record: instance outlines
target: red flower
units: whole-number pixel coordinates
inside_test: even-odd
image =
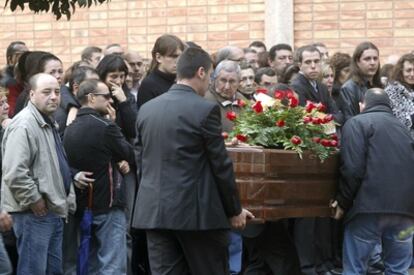
[[[297,145],[301,144],[302,142],[301,138],[297,136],[293,136],[290,140],[292,144]]]
[[[321,139],[320,142],[321,145],[325,147],[330,147],[331,143],[331,141],[327,139]]]
[[[320,137],[314,137],[313,136],[312,141],[316,143],[320,143],[321,139]]]
[[[338,145],[338,141],[334,140],[331,140],[330,143],[331,147],[337,147]]]
[[[331,134],[332,141],[333,140],[338,141],[338,136],[334,133],[335,134]]]
[[[311,111],[316,108],[316,105],[312,102],[308,100],[306,103],[305,109],[306,107],[306,112],[311,113],[309,112],[313,112]]]
[[[253,110],[257,113],[262,113],[263,111],[263,107],[261,103],[261,101],[257,101],[252,107]]]
[[[239,140],[241,142],[246,142],[248,138],[246,138],[248,137],[242,134],[237,134],[236,136],[237,140]]]
[[[265,88],[257,88],[256,91],[256,93],[259,93],[268,94],[268,90]]]
[[[322,112],[326,112],[326,108],[324,104],[320,103],[318,103],[317,106],[316,105],[318,111]]]
[[[238,99],[237,102],[238,106],[241,107],[245,107],[246,106],[246,102],[244,100],[240,99]]]
[[[222,137],[225,139],[227,139],[229,136],[227,132],[222,132]]]
[[[331,114],[326,115],[323,119],[323,123],[327,123],[333,120],[333,115]]]
[[[234,121],[237,117],[237,115],[234,111],[230,111],[226,113],[226,118],[230,120],[230,121]]]
[[[274,96],[275,98],[280,100],[284,98],[285,96],[285,92],[281,90],[276,90],[274,94]]]
[[[295,96],[293,92],[294,91],[289,90],[286,92],[286,96],[289,100],[290,99],[294,97],[295,97]]]
[[[277,125],[275,126],[281,127],[285,126],[285,121],[281,119],[282,120],[278,120],[275,124]]]
[[[290,98],[290,107],[293,108],[297,107],[299,103],[299,100],[295,97],[294,96]]]
[[[321,124],[322,124],[322,119],[320,118],[314,117],[316,118],[312,118],[312,123],[316,125]]]
[[[311,123],[312,121],[312,117],[308,116],[306,116],[303,118],[303,122],[306,123]]]

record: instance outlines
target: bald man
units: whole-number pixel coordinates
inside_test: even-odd
[[[71,172],[54,122],[51,117],[58,107],[60,102],[60,86],[56,79],[51,74],[35,74],[30,80],[30,100],[27,106],[17,115],[13,119],[5,131],[2,146],[3,159],[2,168],[3,174],[1,199],[2,209],[12,214],[14,225],[14,231],[17,238],[19,257],[17,274],[62,274],[62,247],[63,223],[69,212],[75,210],[75,198]],[[81,171],[77,176],[81,182],[84,175]]]

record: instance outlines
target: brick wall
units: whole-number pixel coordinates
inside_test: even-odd
[[[295,18],[294,26],[295,46],[298,47],[313,41],[318,41],[325,42],[332,52],[339,50],[352,54],[355,47],[358,43],[368,40],[373,42],[379,47],[382,60],[392,54],[401,54],[414,50],[414,33],[413,29],[414,25],[414,1],[410,0],[385,0],[381,1],[367,0],[295,0],[294,18]]]
[[[264,0],[111,0],[110,3],[99,6],[93,6],[89,9],[77,9],[71,20],[67,22],[64,17],[59,21],[55,20],[52,14],[33,14],[26,10],[12,13],[9,9],[4,10],[0,3],[0,64],[5,64],[5,49],[12,40],[21,40],[26,41],[30,49],[50,51],[60,57],[67,67],[72,62],[79,60],[82,49],[89,45],[96,45],[102,47],[111,43],[119,43],[127,49],[136,50],[148,57],[156,38],[164,33],[174,33],[182,39],[194,41],[210,51],[214,51],[223,46],[229,44],[245,47],[253,40],[264,40]]]
[[[5,49],[12,40],[24,40],[33,49],[51,51],[60,57],[67,66],[78,59],[83,48],[90,45],[104,46],[111,43],[121,43],[126,49],[137,50],[148,58],[155,39],[163,33],[174,33],[184,40],[193,40],[211,52],[225,45],[232,44],[244,47],[254,40],[264,40],[264,19],[265,0],[111,0],[111,2],[100,6],[93,6],[89,9],[77,9],[70,22],[63,18],[57,22],[51,14],[33,14],[27,10],[12,13],[9,9],[4,10],[0,3],[0,65],[5,63]],[[314,41],[326,42],[332,52],[339,50],[352,53],[355,45],[364,40],[371,40],[380,47],[382,59],[393,53],[403,53],[414,49],[414,0],[294,0],[294,43],[296,47]],[[286,1],[284,0],[266,0],[270,1]]]

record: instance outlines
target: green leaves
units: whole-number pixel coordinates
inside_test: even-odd
[[[305,108],[300,106],[293,107],[288,104],[283,104],[283,101],[277,100],[275,105],[268,107],[264,107],[263,112],[257,112],[250,106],[246,106],[240,113],[235,120],[235,125],[234,130],[231,134],[232,137],[242,135],[247,137],[247,143],[254,145],[259,145],[268,148],[283,148],[286,150],[292,150],[298,153],[301,158],[304,151],[309,151],[315,154],[322,161],[329,157],[329,155],[337,151],[336,146],[320,144],[320,140],[331,141],[334,137],[325,133],[325,129],[323,124],[308,122],[304,123],[304,117],[316,118],[325,115],[315,110],[307,112]],[[277,122],[283,121],[282,124]]]
[[[105,2],[109,2],[111,0],[6,0],[5,4],[5,8],[9,5],[11,10],[15,11],[19,6],[22,11],[25,7],[25,3],[30,10],[35,12],[35,13],[52,11],[58,21],[64,14],[68,20],[70,20],[71,14],[75,12],[76,6],[77,5],[80,7],[91,7],[93,3],[96,5],[101,4]]]

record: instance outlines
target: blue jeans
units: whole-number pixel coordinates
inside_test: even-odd
[[[239,274],[241,270],[242,252],[242,237],[240,233],[233,231],[231,231],[229,235],[229,260],[230,274],[233,275]]]
[[[4,246],[2,235],[0,233],[0,275],[8,275],[12,274],[12,267],[6,250]]]
[[[38,217],[31,213],[17,213],[13,214],[14,226],[13,226],[17,241],[17,246],[19,257],[17,269],[17,274],[26,275],[24,274],[39,275],[52,274],[54,275],[63,273],[62,266],[62,249],[63,227],[63,219],[50,211],[46,216]]]
[[[127,266],[127,249],[126,240],[127,228],[126,215],[124,211],[120,209],[114,208],[107,213],[94,216],[93,219],[92,235],[90,247],[89,268],[89,274],[115,274],[119,275],[126,274]]]
[[[398,236],[400,232],[414,225],[414,219],[405,216],[385,214],[359,214],[345,225],[343,252],[343,275],[347,275],[366,274],[368,263],[377,247],[382,243],[383,257],[385,268],[385,275],[395,275],[399,274],[404,275],[409,275],[408,270],[411,262],[412,254],[412,234],[402,239]]]

